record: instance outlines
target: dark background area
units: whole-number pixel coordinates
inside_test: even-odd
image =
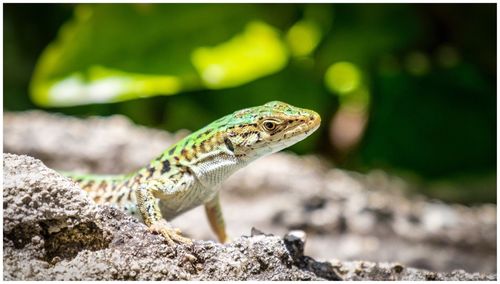
[[[355,4],[194,5],[89,5],[57,4],[4,4],[4,112],[38,109],[78,116],[123,114],[140,124],[172,131],[182,128],[195,130],[223,115],[241,108],[279,100],[318,111],[322,117],[322,127],[317,134],[291,148],[298,154],[316,153],[331,161],[332,165],[363,172],[380,168],[403,177],[415,184],[415,189],[443,200],[467,203],[496,202],[496,4]],[[59,80],[62,76],[95,64],[135,73],[158,74],[165,68],[165,74],[196,74],[188,59],[184,60],[184,52],[191,52],[195,46],[213,46],[229,40],[242,31],[247,23],[256,19],[274,27],[285,41],[292,28],[303,19],[315,23],[322,35],[309,54],[291,55],[286,65],[275,72],[232,87],[208,88],[199,85],[189,86],[174,95],[139,98],[140,94],[118,102],[92,103],[61,107],[35,104],[30,96],[33,73],[48,45],[61,36],[61,27],[72,21],[77,21],[80,29],[66,30],[75,34],[75,48],[68,47],[71,61],[54,63],[53,72],[45,71],[47,78]],[[344,82],[357,82],[355,90],[343,92],[328,87],[327,71],[338,62],[347,62],[362,74],[357,81],[346,70]],[[92,12],[90,19],[76,20],[79,9]],[[343,137],[353,129],[359,129],[359,133]]]

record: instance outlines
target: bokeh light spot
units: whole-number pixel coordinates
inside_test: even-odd
[[[349,62],[339,62],[330,66],[327,70],[325,74],[325,83],[329,90],[335,93],[341,94],[345,94],[354,90],[360,86],[361,80],[361,72],[357,66]]]
[[[319,26],[315,23],[311,21],[303,20],[293,25],[288,32],[286,36],[286,40],[290,48],[291,52],[294,56],[306,56],[313,52],[319,43],[321,39],[322,34]]]
[[[360,87],[355,90],[344,95],[340,96],[340,101],[341,107],[348,109],[355,112],[367,112],[370,104],[371,98],[370,92],[369,92],[368,88],[364,87]]]
[[[329,134],[331,142],[338,151],[345,153],[354,147],[361,139],[365,130],[368,119],[368,114],[363,111],[358,111],[344,107],[340,107],[336,114],[332,119],[330,126],[330,132]]]
[[[440,47],[439,47],[436,52],[436,58],[439,65],[445,68],[451,68],[455,66],[459,63],[460,59],[460,57],[457,50],[453,47],[448,45],[444,45]]]
[[[191,60],[195,68],[198,72],[205,86],[214,89],[237,86],[246,83],[263,76],[271,74],[280,70],[285,66],[288,60],[288,53],[284,44],[281,39],[279,34],[274,28],[263,22],[259,21],[255,21],[248,24],[243,32],[235,36],[228,41],[213,47],[201,47],[194,50],[191,56]]]
[[[427,55],[421,52],[413,52],[408,55],[405,61],[406,68],[408,72],[414,75],[418,76],[423,75],[429,72],[430,68],[430,63],[429,59]]]

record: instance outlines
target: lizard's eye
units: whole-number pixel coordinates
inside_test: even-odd
[[[275,122],[271,121],[265,121],[263,124],[264,128],[268,131],[272,131],[276,129],[277,124]]]

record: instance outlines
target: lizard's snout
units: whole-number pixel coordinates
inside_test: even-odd
[[[321,121],[321,118],[318,113],[317,113],[313,111],[309,111],[308,119],[307,124],[309,129],[313,131],[317,129],[320,125]]]

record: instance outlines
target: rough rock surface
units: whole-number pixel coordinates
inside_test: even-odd
[[[185,135],[182,131],[175,135],[160,131],[151,131],[147,128],[133,125],[128,119],[118,115],[107,118],[91,117],[84,121],[80,119],[56,114],[49,115],[40,111],[31,111],[18,114],[4,114],[4,136],[9,138],[4,140],[4,148],[5,152],[29,154],[40,159],[55,169],[104,172],[122,173],[131,169],[141,167],[144,162],[144,149],[148,148],[155,151],[155,155],[164,150],[164,146],[172,143]],[[146,136],[148,140],[147,148],[144,144]],[[82,153],[82,149],[87,149]]]
[[[365,175],[333,168],[313,156],[299,157],[284,152],[258,160],[234,175],[223,186],[221,198],[229,234],[233,238],[247,234],[250,227],[256,227],[268,233],[283,236],[291,230],[302,230],[306,232],[308,241],[304,253],[320,260],[334,261],[332,259],[373,261],[382,263],[397,262],[403,265],[435,271],[449,272],[459,269],[489,273],[496,273],[496,205],[491,204],[469,207],[456,204],[445,204],[436,200],[429,200],[421,196],[408,194],[409,184],[398,178],[376,170]],[[186,131],[171,135],[162,131],[135,126],[125,117],[96,118],[80,119],[36,111],[20,113],[4,113],[4,151],[30,155],[40,159],[51,168],[102,173],[120,173],[132,171],[142,166],[161,152],[170,144],[185,135]],[[174,225],[182,229],[185,234],[196,239],[205,240],[215,239],[204,217],[203,208],[197,208],[173,220]]]
[[[160,236],[149,233],[145,225],[111,207],[94,205],[74,183],[43,165],[42,161],[26,156],[3,154],[4,182],[4,243],[4,280],[341,280],[495,280],[495,274],[470,274],[463,271],[455,271],[451,273],[438,273],[409,268],[399,264],[378,264],[366,262],[318,262],[303,253],[305,234],[302,232],[291,232],[282,239],[253,230],[253,236],[243,236],[226,245],[218,244],[211,241],[195,241],[193,245],[167,246]]]

